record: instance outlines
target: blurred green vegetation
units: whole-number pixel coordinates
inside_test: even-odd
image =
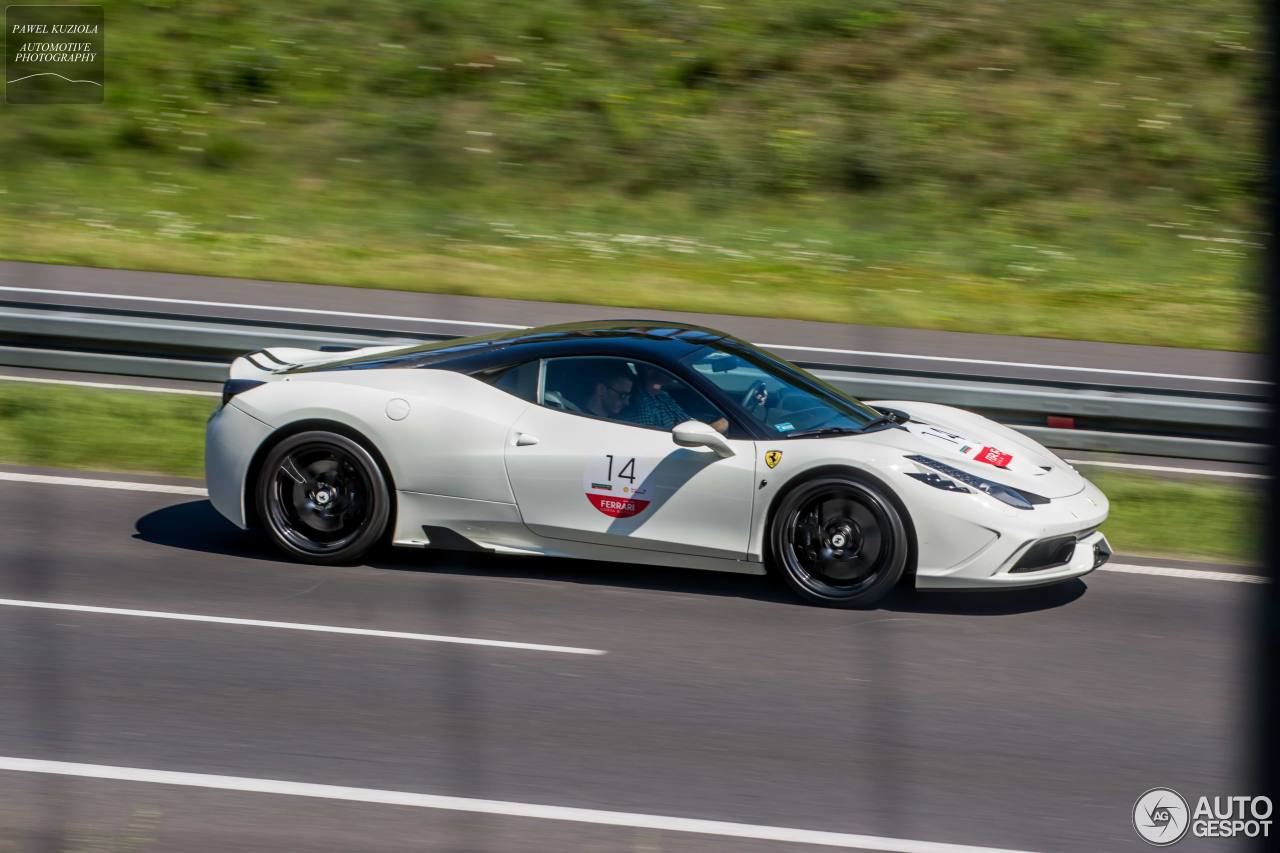
[[[52,386],[0,381],[0,462],[107,471],[168,474],[190,477],[203,477],[204,426],[217,401],[207,397]]]
[[[204,397],[0,382],[0,462],[106,471],[133,472],[203,477],[204,427],[215,401]],[[1260,490],[1246,486],[1195,481],[1173,481],[1138,474],[1086,471],[1087,475],[1110,497],[1111,515],[1104,529],[1118,553],[1186,556],[1243,561],[1259,559]]]
[[[1206,481],[1174,481],[1140,474],[1104,472],[1086,468],[1084,472],[1108,497],[1111,503],[1111,516],[1103,528],[1117,553],[1200,557],[1255,562],[1261,558],[1261,513],[1263,487]]]
[[[107,103],[101,106],[7,107],[0,125],[0,257],[530,298],[1234,349],[1257,349],[1261,301],[1252,284],[1258,260],[1261,84],[1258,9],[1244,0],[1007,3],[996,0],[745,0],[723,4],[645,0],[372,0],[358,5],[322,0],[131,0],[107,5]]]

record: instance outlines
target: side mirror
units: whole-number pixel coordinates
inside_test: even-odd
[[[721,434],[708,424],[694,420],[689,420],[675,426],[672,431],[673,443],[683,447],[706,447],[715,452],[718,457],[725,458],[735,455],[734,451]]]

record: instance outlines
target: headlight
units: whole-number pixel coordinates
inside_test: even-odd
[[[945,463],[920,455],[910,455],[905,458],[936,471],[999,500],[1012,507],[1030,511],[1034,506],[1050,503],[1049,499],[1039,495],[991,481]],[[938,488],[948,488],[926,479],[927,475],[908,474]],[[948,489],[952,491],[969,491],[966,489]]]
[[[917,480],[940,490],[963,493],[969,493],[970,489],[951,480],[934,473],[907,472],[907,476],[911,477]]]

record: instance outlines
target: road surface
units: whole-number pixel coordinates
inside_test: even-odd
[[[0,850],[173,851],[796,851],[832,849],[759,837],[780,826],[801,842],[823,831],[857,849],[954,851],[928,843],[1040,851],[1147,849],[1129,824],[1134,800],[1152,786],[1170,786],[1186,795],[1247,793],[1248,621],[1262,587],[1238,581],[1240,568],[1216,567],[1203,579],[1102,571],[1060,587],[1006,594],[896,593],[878,610],[845,613],[800,605],[762,578],[553,560],[402,552],[382,554],[366,566],[320,568],[289,563],[219,518],[188,482],[134,476],[146,491],[0,480],[0,805]],[[1241,849],[1187,838],[1179,851]],[[101,610],[35,608],[40,602]]]

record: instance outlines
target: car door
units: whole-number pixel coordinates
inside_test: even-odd
[[[506,450],[507,470],[524,523],[539,536],[614,546],[739,559],[746,556],[753,499],[755,473],[754,442],[747,440],[726,440],[735,455],[723,458],[709,448],[687,448],[674,445],[670,429],[642,426],[592,414],[583,403],[584,388],[541,387],[537,404],[525,411],[515,423]],[[547,360],[551,362],[591,361],[585,358]],[[621,360],[634,374],[637,362]]]

